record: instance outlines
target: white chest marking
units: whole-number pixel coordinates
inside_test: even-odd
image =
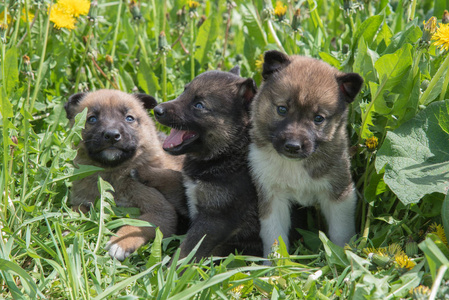
[[[193,181],[190,177],[186,176],[184,176],[184,185],[186,189],[187,201],[189,209],[190,218],[193,219],[195,218],[198,212],[197,205],[198,201],[196,195],[196,193],[197,183]]]
[[[264,192],[267,199],[271,198],[287,200],[299,203],[305,206],[311,206],[324,200],[328,200],[330,191],[332,187],[326,178],[315,179],[310,176],[304,166],[304,162],[299,160],[290,160],[280,156],[275,149],[271,146],[262,149],[258,148],[252,143],[250,147],[249,157],[252,173],[256,183]]]

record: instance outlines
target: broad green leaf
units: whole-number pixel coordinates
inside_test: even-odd
[[[369,47],[370,45],[374,39],[374,37],[378,31],[381,24],[382,24],[384,17],[383,15],[376,15],[370,17],[363,22],[357,29],[353,37],[352,45],[353,49],[357,46],[360,38],[363,37],[363,38],[368,44]]]
[[[443,131],[444,130],[448,135],[449,133],[449,103],[446,103],[446,107],[442,107],[440,110],[438,120],[439,125]]]
[[[212,18],[207,18],[205,22],[201,26],[198,33],[195,44],[196,44],[195,59],[199,61],[201,67],[207,63],[208,59],[208,55],[212,48],[212,46],[215,42],[219,32],[220,28],[220,18],[216,17],[210,17]]]
[[[156,230],[156,236],[153,242],[151,249],[151,255],[146,265],[147,267],[151,267],[156,264],[162,261],[162,250],[161,245],[163,236],[158,227]]]
[[[1,75],[5,76],[6,94],[11,97],[11,93],[14,88],[19,81],[19,76],[18,59],[17,48],[13,47],[6,51],[5,58],[2,62],[3,65],[4,63],[3,69],[5,73]]]
[[[322,60],[333,66],[338,69],[339,69],[341,64],[340,61],[328,53],[324,52],[320,52],[319,55]]]
[[[151,67],[146,61],[147,60],[141,60],[139,70],[137,74],[137,78],[139,86],[148,94],[152,95],[156,95],[156,94],[160,89],[157,76],[154,73]]]
[[[376,73],[374,67],[375,62],[378,60],[379,56],[375,51],[370,50],[367,46],[363,37],[361,37],[358,44],[357,51],[354,58],[353,71],[360,74],[364,78],[365,82],[376,82],[378,81]]]
[[[428,261],[429,267],[431,267],[431,273],[434,280],[436,275],[436,270],[442,265],[447,265],[445,266],[449,267],[449,262],[448,258],[444,255],[435,243],[429,236],[425,240],[418,245],[420,249],[424,252]]]
[[[449,259],[449,249],[447,245],[441,240],[439,236],[434,233],[429,233],[425,236],[429,238],[430,238],[444,255],[445,257]]]
[[[437,120],[441,107],[446,107],[448,100],[433,103],[415,117],[402,125],[394,131],[388,132],[385,140],[381,148],[378,153],[375,165],[378,171],[385,167],[384,181],[404,204],[417,203],[423,196],[434,192],[445,193],[449,187],[449,154],[447,150],[449,147],[449,140],[448,136],[440,127]]]
[[[441,212],[441,216],[444,229],[446,237],[449,237],[449,192],[448,192],[443,202]]]
[[[242,3],[241,7],[241,11],[243,16],[244,25],[247,28],[249,37],[255,42],[257,47],[264,48],[268,44],[266,34],[262,24],[259,19],[253,5],[246,3]]]
[[[394,35],[391,39],[391,43],[387,48],[382,55],[392,53],[402,48],[404,44],[413,44],[417,42],[422,35],[422,30],[418,27],[417,22],[418,18],[406,24],[406,28]]]
[[[406,70],[411,66],[413,61],[411,53],[412,47],[410,44],[406,44],[406,45],[394,53],[381,56],[374,64],[376,70],[380,81],[387,80],[385,85],[385,89],[390,89],[398,84],[401,80],[404,75]]]
[[[344,250],[342,247],[338,246],[331,242],[323,232],[319,232],[319,237],[323,243],[326,255],[328,262],[332,265],[337,265],[343,267],[347,266],[349,263]]]
[[[387,190],[386,185],[383,179],[384,175],[382,171],[379,175],[375,172],[374,171],[369,180],[369,182],[367,186],[364,191],[364,195],[367,202],[373,202],[378,199],[377,198],[378,196],[382,194]]]

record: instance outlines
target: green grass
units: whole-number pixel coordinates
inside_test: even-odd
[[[47,14],[50,1],[11,1],[3,0],[0,4],[1,87],[0,110],[1,177],[0,182],[0,298],[103,299],[216,299],[260,298],[279,299],[419,299],[417,293],[423,294],[425,299],[443,299],[449,292],[449,247],[443,237],[444,231],[449,234],[449,199],[446,195],[449,184],[449,130],[448,53],[436,48],[423,34],[423,22],[435,15],[440,24],[444,9],[449,9],[448,0],[404,1],[285,1],[288,13],[281,19],[273,15],[275,3],[269,1],[201,1],[199,8],[189,9],[185,0],[141,1],[131,8],[129,2],[100,0],[87,16],[78,17],[75,30],[55,29]],[[133,224],[137,211],[115,207],[108,183],[99,179],[100,198],[91,214],[82,215],[72,212],[68,204],[71,181],[96,170],[90,168],[74,169],[72,162],[76,154],[72,147],[79,139],[86,115],[78,115],[75,127],[69,128],[63,105],[72,93],[103,88],[116,88],[128,92],[140,91],[156,96],[160,101],[174,99],[191,79],[202,72],[212,69],[228,70],[239,64],[242,76],[254,78],[259,85],[262,77],[256,63],[263,52],[271,49],[320,58],[344,72],[359,72],[365,79],[364,89],[350,107],[349,126],[352,150],[352,172],[358,190],[357,227],[360,234],[344,249],[333,245],[321,231],[325,227],[310,212],[307,231],[302,231],[304,241],[295,243],[289,255],[282,243],[274,250],[272,267],[262,265],[263,259],[238,255],[206,259],[197,264],[191,263],[191,256],[179,261],[177,248],[182,237],[164,237],[160,236],[121,263],[110,258],[103,248],[113,231],[125,224]],[[378,146],[369,150],[364,142],[373,136],[378,139]],[[295,31],[291,26],[295,18]]]

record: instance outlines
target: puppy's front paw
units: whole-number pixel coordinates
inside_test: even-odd
[[[105,250],[108,250],[108,252],[112,259],[113,258],[114,258],[120,261],[124,261],[126,257],[127,257],[135,250],[131,251],[127,251],[122,248],[121,247],[121,246],[110,241],[106,244]]]
[[[113,258],[115,258],[121,262],[138,248],[145,244],[147,240],[146,236],[142,232],[141,228],[132,226],[124,226],[117,232],[117,236],[113,236],[110,240],[106,245],[105,250],[108,250],[109,255]]]

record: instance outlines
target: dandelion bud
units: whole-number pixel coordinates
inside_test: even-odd
[[[405,246],[405,251],[407,256],[412,257],[418,254],[418,245],[414,240],[410,240],[412,241],[407,242]]]
[[[166,36],[164,31],[161,31],[160,35],[159,36],[159,47],[160,51],[164,53],[169,51],[170,49],[170,47],[167,41]]]
[[[274,11],[271,0],[264,0],[263,7],[263,9],[261,13],[261,17],[263,21],[271,19]]]
[[[183,6],[182,9],[179,9],[176,14],[177,15],[177,19],[178,23],[182,24],[186,24],[187,23],[186,16],[185,6]]]
[[[197,26],[198,28],[202,26],[202,25],[206,20],[206,16],[204,15],[203,14],[197,24]]]
[[[370,255],[371,262],[372,262],[377,266],[382,268],[386,266],[390,263],[390,259],[389,256],[381,255],[376,253],[372,253],[372,255]]]
[[[142,17],[139,6],[138,6],[134,0],[132,0],[131,2],[130,0],[129,8],[134,20],[140,20]]]
[[[371,138],[366,139],[365,144],[368,150],[372,152],[372,151],[376,150],[376,149],[378,145],[378,138],[374,136],[370,137]]]
[[[437,21],[436,17],[431,17],[427,22],[423,22],[424,26],[423,34],[421,40],[422,43],[429,43],[432,37],[436,30],[436,27]]]
[[[24,54],[22,58],[25,65],[29,65],[30,64],[30,60],[29,56],[25,55]]]
[[[448,10],[445,10],[443,14],[442,21],[443,24],[445,24],[449,23],[449,14]]]
[[[112,56],[108,55],[106,55],[105,58],[106,65],[109,67],[107,68],[111,68],[113,64],[113,60]]]
[[[295,10],[293,17],[292,24],[291,26],[294,31],[298,31],[300,27],[300,14],[301,10],[299,8]]]

